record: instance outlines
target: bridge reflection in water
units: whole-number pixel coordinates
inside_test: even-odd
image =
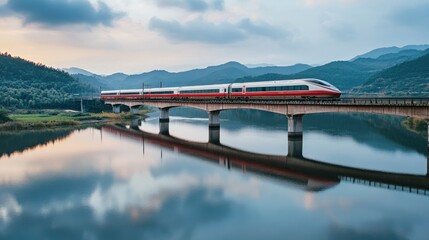
[[[238,169],[241,171],[280,181],[307,191],[321,191],[335,186],[342,181],[382,188],[413,193],[421,195],[429,196],[429,175],[420,175],[393,173],[355,168],[326,163],[303,157],[302,152],[302,147],[303,143],[302,138],[289,138],[288,143],[288,156],[282,156],[259,154],[240,150],[216,143],[211,142],[205,143],[192,142],[180,139],[164,134],[155,134],[142,131],[136,127],[126,128],[121,127],[105,126],[101,131],[140,141],[144,144],[147,143],[152,144],[191,156],[195,156],[199,159],[219,164],[229,169]]]

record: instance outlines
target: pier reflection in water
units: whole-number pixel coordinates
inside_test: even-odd
[[[417,174],[423,175],[427,173],[427,160],[428,144],[426,138],[426,134],[420,135],[405,129],[401,122],[403,118],[391,116],[360,114],[316,114],[314,115],[306,115],[304,119],[304,137],[303,156],[324,162],[365,169],[391,172]],[[207,113],[190,109],[171,109],[170,122],[163,126],[164,129],[169,129],[168,134],[188,141],[219,143],[246,151],[274,155],[288,155],[288,148],[284,146],[288,142],[287,129],[287,118],[282,115],[258,111],[226,111],[221,113],[221,129],[217,132],[207,127]],[[156,112],[152,112],[148,119],[143,119],[139,127],[143,131],[154,133],[159,133],[159,126]]]
[[[403,129],[399,121],[369,121],[366,117],[352,116],[337,116],[333,119],[328,115],[314,120],[306,117],[309,128],[304,129],[304,141],[285,138],[286,124],[273,123],[267,127],[265,121],[258,122],[258,116],[248,124],[241,124],[239,118],[223,118],[220,144],[208,144],[207,118],[196,116],[196,120],[178,117],[170,122],[170,135],[175,136],[192,128],[197,143],[182,140],[169,136],[143,133],[134,129],[112,128],[91,128],[56,134],[40,133],[36,136],[44,136],[38,144],[30,142],[10,147],[0,159],[0,239],[286,239],[427,239],[429,225],[426,169],[427,153],[426,138]],[[342,159],[347,164],[340,164],[344,149],[359,149],[348,158],[359,159],[368,170],[349,166],[350,159]],[[24,141],[18,135],[8,135],[4,142]],[[388,162],[390,166],[375,166],[367,163]],[[154,119],[153,132],[159,132],[158,120]],[[342,128],[337,119],[347,120],[347,126]],[[329,144],[335,146],[328,151],[321,149]],[[255,140],[254,135],[264,139],[263,143]],[[369,152],[378,152],[375,160]]]
[[[302,138],[291,138],[288,142],[288,155],[284,156],[266,155],[243,151],[219,144],[215,142],[202,143],[192,142],[161,134],[154,134],[140,131],[136,125],[134,129],[128,129],[116,127],[104,127],[103,130],[122,136],[125,136],[142,142],[142,144],[149,143],[158,145],[161,147],[171,149],[178,152],[199,157],[200,159],[215,162],[230,168],[237,168],[247,172],[254,173],[281,179],[287,181],[300,183],[304,189],[312,191],[317,191],[334,186],[342,180],[373,186],[425,195],[429,195],[429,175],[418,175],[391,173],[339,166],[337,165],[324,163],[303,157],[302,152],[303,141]]]

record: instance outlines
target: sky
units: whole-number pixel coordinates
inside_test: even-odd
[[[358,55],[379,47],[399,46],[429,43],[429,0],[235,0],[0,0],[0,51],[57,68],[79,67],[98,74],[111,74],[117,72],[132,74],[162,69],[174,72],[216,65],[231,61],[236,61],[251,66],[268,64],[284,66],[302,63],[317,65],[337,60],[348,60]]]

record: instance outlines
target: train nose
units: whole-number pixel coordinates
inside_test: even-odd
[[[334,92],[335,97],[340,97],[342,93],[339,89],[335,89]]]

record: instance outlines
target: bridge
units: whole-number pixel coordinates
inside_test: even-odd
[[[219,99],[198,100],[188,99],[128,99],[125,97],[122,99],[106,99],[104,104],[110,104],[113,108],[113,112],[119,113],[122,105],[128,106],[133,114],[138,114],[138,108],[143,105],[148,106],[155,107],[160,109],[160,129],[161,133],[168,133],[169,109],[176,107],[187,107],[199,109],[208,112],[209,119],[208,123],[209,127],[209,134],[210,142],[219,142],[220,130],[220,112],[224,110],[246,108],[267,111],[288,116],[288,133],[289,137],[302,137],[303,129],[303,115],[308,114],[331,112],[355,112],[392,115],[411,117],[421,119],[429,123],[429,98],[346,98],[327,100],[319,100],[315,99],[307,100],[253,100]],[[428,149],[429,147],[429,126],[428,128]]]
[[[199,143],[183,140],[167,135],[147,133],[138,129],[138,124],[134,123],[130,129],[123,128],[115,126],[106,126],[102,128],[103,132],[118,135],[142,142],[143,146],[147,143],[152,144],[188,155],[196,156],[200,159],[217,164],[221,165],[229,169],[236,169],[248,173],[278,181],[308,191],[320,191],[334,187],[341,182],[350,182],[354,184],[362,184],[375,187],[429,196],[429,174],[424,175],[420,175],[393,173],[348,167],[325,163],[315,160],[303,157],[302,152],[302,147],[303,141],[299,138],[290,138],[288,141],[288,156],[282,156],[259,154],[244,151],[232,148],[224,145],[211,143]]]

